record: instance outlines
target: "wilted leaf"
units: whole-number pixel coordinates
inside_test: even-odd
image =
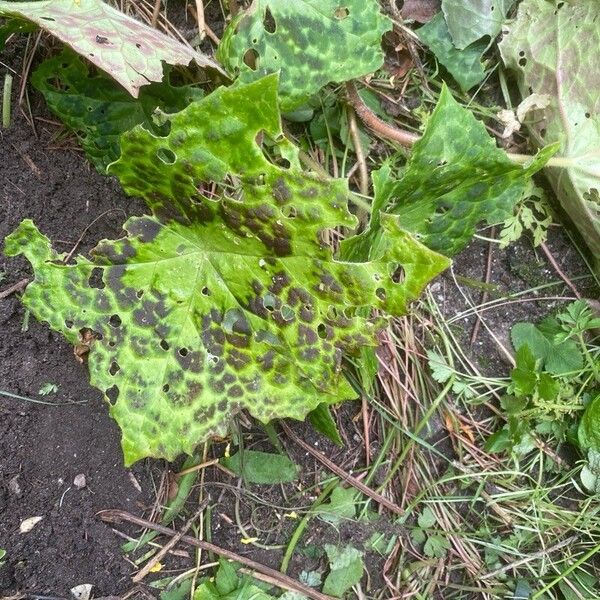
[[[425,25],[419,29],[416,33],[419,38],[431,51],[456,81],[463,91],[467,91],[482,81],[486,75],[482,61],[482,57],[488,45],[487,41],[476,42],[462,50],[455,47],[449,32],[447,24],[442,13],[438,13]]]
[[[162,62],[174,65],[189,65],[192,60],[202,67],[220,68],[213,60],[121,12],[100,0],[42,0],[31,2],[0,1],[0,16],[17,17],[31,21],[52,34],[115,79],[134,97],[138,96],[139,88],[153,81],[161,81],[163,76]]]
[[[413,20],[422,23],[429,21],[440,9],[440,0],[405,0],[402,6],[401,13],[404,20]]]
[[[330,571],[325,580],[323,587],[323,593],[341,598],[345,592],[361,580],[364,568],[363,557],[363,553],[351,546],[341,548],[330,544],[326,544],[325,548],[330,564]]]
[[[442,9],[454,46],[459,49],[464,49],[484,37],[488,37],[487,44],[499,34],[508,12],[515,0],[442,0]]]
[[[24,292],[24,303],[36,316],[77,344],[81,330],[95,332],[88,363],[92,384],[101,389],[111,404],[111,413],[123,430],[123,447],[127,465],[148,455],[173,459],[182,452],[191,453],[198,442],[227,431],[230,416],[244,408],[262,422],[285,417],[301,419],[320,404],[338,402],[356,395],[341,371],[342,355],[376,343],[375,334],[384,321],[359,315],[360,307],[369,306],[390,314],[401,314],[429,280],[449,265],[447,260],[418,243],[389,216],[382,221],[386,241],[368,263],[349,263],[336,260],[320,235],[325,228],[355,224],[347,208],[347,181],[323,179],[300,171],[291,147],[279,145],[292,166],[280,168],[267,160],[256,140],[260,132],[276,141],[281,135],[277,101],[277,76],[269,76],[254,84],[221,89],[170,118],[170,134],[160,138],[139,126],[121,138],[121,158],[112,167],[129,193],[145,197],[153,215],[131,218],[125,225],[127,238],[101,242],[93,252],[93,261],[81,256],[67,266],[31,221],[25,221],[5,242],[8,255],[25,254],[35,268],[35,279]],[[220,201],[202,194],[202,181],[228,182]],[[403,280],[394,277],[402,268]]]
[[[391,22],[381,14],[377,0],[351,0],[341,3],[337,0],[255,0],[249,9],[233,20],[224,33],[217,55],[228,71],[242,82],[254,81],[270,73],[280,72],[280,96],[282,111],[290,111],[304,103],[323,86],[331,82],[343,82],[375,71],[383,65],[381,36],[391,29]]]
[[[481,123],[470,112],[455,101],[448,89],[444,87],[437,106],[428,121],[424,135],[416,144],[400,179],[395,179],[390,168],[384,167],[385,171],[374,174],[375,197],[370,225],[364,233],[343,243],[344,256],[364,257],[365,251],[372,247],[377,248],[377,239],[384,238],[378,225],[380,211],[398,214],[404,228],[419,234],[426,245],[446,255],[455,254],[469,242],[478,224],[483,221],[492,224],[503,222],[512,212],[515,204],[520,198],[530,176],[543,166],[556,148],[550,147],[542,150],[528,166],[521,166],[510,160],[504,151],[498,148]]]
[[[19,529],[20,533],[27,533],[31,531],[43,518],[43,516],[35,516],[24,519],[20,524]]]
[[[176,112],[202,97],[203,91],[197,88],[171,86],[168,81],[148,85],[141,89],[139,98],[135,99],[113,80],[102,72],[91,73],[88,65],[72,51],[65,49],[62,53],[43,62],[32,74],[31,82],[43,95],[50,109],[70,128],[79,136],[81,144],[89,159],[99,171],[105,172],[108,165],[120,156],[119,138],[126,131],[141,123],[150,130],[160,134],[160,128],[153,119],[153,114],[156,109],[169,113]]]
[[[298,473],[298,467],[287,456],[251,450],[246,450],[237,452],[229,457],[221,459],[222,464],[237,475],[243,477],[248,483],[265,484],[274,484],[287,482],[291,482],[297,479]]]
[[[526,0],[520,4],[517,18],[507,29],[507,33],[500,45],[501,54],[507,66],[517,71],[521,96],[526,97],[532,93],[547,94],[551,99],[550,105],[542,112],[536,112],[528,125],[533,142],[539,147],[558,141],[565,167],[547,167],[546,172],[561,203],[580,231],[595,257],[600,255],[600,96],[598,92],[600,77],[598,69],[590,67],[588,57],[595,56],[600,46],[599,7],[597,0],[576,0],[566,1]]]

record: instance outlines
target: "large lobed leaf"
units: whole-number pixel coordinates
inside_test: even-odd
[[[510,216],[529,178],[544,165],[556,148],[546,148],[526,167],[512,161],[487,133],[483,124],[454,100],[448,89],[444,87],[436,107],[428,121],[424,136],[416,143],[402,176],[397,180],[389,164],[373,174],[375,197],[370,225],[364,233],[344,242],[344,255],[356,259],[365,259],[384,235],[379,225],[380,212],[386,212],[399,215],[403,228],[416,233],[427,246],[446,255],[453,255],[463,248],[471,239],[478,224],[483,221],[489,224],[500,223]]]
[[[342,82],[374,72],[382,66],[381,36],[391,29],[391,22],[381,14],[377,0],[350,0],[343,2],[336,0],[254,0],[249,9],[234,20],[226,30],[216,55],[233,77],[237,76],[241,82],[251,82],[271,73],[280,72],[280,88],[281,106],[284,111],[291,111],[304,103],[323,86],[331,82]]]
[[[546,172],[561,203],[579,229],[595,256],[600,258],[600,93],[600,72],[592,63],[600,45],[600,6],[596,0],[572,0],[568,1],[526,0],[519,7],[517,19],[507,29],[507,33],[500,45],[501,54],[506,65],[516,71],[522,96],[526,97],[532,93],[549,95],[551,103],[542,113],[536,112],[528,126],[534,142],[538,147],[554,142],[560,142],[560,153],[564,159],[564,167],[547,167]]]
[[[174,65],[189,65],[192,60],[202,67],[220,68],[213,60],[121,12],[100,0],[40,0],[32,2],[0,1],[0,16],[20,18],[30,21],[49,32],[115,79],[134,97],[138,96],[139,88],[153,81],[161,81],[163,74],[162,62]]]
[[[428,281],[446,267],[449,261],[426,248],[401,229],[393,216],[381,220],[388,241],[369,262],[349,263],[336,260],[322,238],[324,228],[355,224],[347,208],[347,181],[326,180],[301,172],[291,149],[282,145],[291,167],[279,167],[268,161],[256,140],[259,134],[275,140],[281,135],[277,103],[278,76],[269,76],[255,83],[217,91],[170,118],[170,134],[161,138],[138,126],[122,138],[121,157],[112,167],[128,192],[145,197],[153,215],[131,218],[126,224],[127,238],[99,243],[91,261],[81,256],[66,266],[31,222],[26,220],[5,242],[8,255],[24,253],[34,266],[35,280],[27,289],[23,301],[34,314],[76,344],[82,329],[96,332],[89,358],[91,382],[106,394],[111,403],[111,413],[123,430],[123,448],[127,464],[148,455],[172,459],[212,435],[225,433],[230,415],[244,408],[263,422],[282,416],[300,419],[323,402],[332,403],[356,396],[341,372],[342,355],[376,343],[375,334],[382,321],[363,316],[362,306],[400,315]],[[200,193],[206,180],[221,182],[225,193],[219,202]]]
[[[134,98],[113,80],[102,72],[91,72],[89,64],[66,47],[61,53],[44,61],[31,75],[32,85],[42,93],[50,109],[69,127],[77,134],[88,158],[100,172],[105,172],[108,165],[118,159],[120,152],[119,138],[125,132],[140,123],[152,131],[159,132],[161,128],[155,123],[154,114],[156,109],[166,112],[175,112],[184,108],[193,101],[203,96],[202,90],[188,86],[182,87],[171,86],[167,76],[165,81],[144,86],[138,98]]]

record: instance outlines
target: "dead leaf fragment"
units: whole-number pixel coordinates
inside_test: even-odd
[[[427,23],[440,9],[440,0],[405,0],[401,12],[403,19],[416,21],[420,23]]]
[[[31,531],[43,518],[43,516],[34,516],[26,519],[21,522],[19,529],[20,533],[27,533]]]

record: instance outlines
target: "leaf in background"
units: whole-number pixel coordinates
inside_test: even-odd
[[[291,111],[303,104],[322,87],[331,82],[343,82],[377,71],[383,65],[382,35],[391,29],[391,21],[381,14],[377,0],[351,0],[341,3],[337,0],[255,0],[249,9],[234,19],[224,33],[216,55],[230,73],[244,83],[254,81],[270,73],[280,72],[280,95],[281,107],[284,112]]]
[[[484,37],[488,37],[487,43],[493,40],[500,32],[507,15],[515,0],[442,0],[442,11],[455,48],[462,50]]]
[[[28,33],[36,29],[34,24],[18,19],[9,19],[0,26],[0,52],[4,49],[6,41],[12,34],[19,33]]]
[[[435,534],[428,536],[423,548],[424,555],[434,558],[442,558],[446,555],[447,551],[451,546],[449,541],[443,536]]]
[[[222,88],[171,117],[169,134],[161,138],[138,126],[121,138],[121,158],[111,166],[128,192],[145,198],[153,215],[131,218],[125,225],[128,237],[100,243],[93,252],[93,261],[81,256],[68,266],[29,220],[6,239],[7,254],[25,254],[34,267],[35,277],[22,298],[33,314],[77,344],[82,330],[93,330],[95,339],[88,360],[91,382],[103,391],[123,432],[122,444],[127,465],[149,455],[173,459],[182,452],[190,454],[198,443],[227,431],[230,416],[245,408],[261,422],[287,417],[302,419],[321,403],[336,403],[356,395],[341,371],[342,355],[376,343],[376,332],[386,322],[380,317],[366,318],[358,314],[361,307],[370,306],[385,314],[401,314],[429,281],[447,267],[449,261],[418,243],[389,216],[383,222],[386,242],[368,263],[338,262],[320,236],[325,228],[355,224],[347,208],[347,181],[321,178],[301,171],[290,146],[281,145],[290,163],[289,169],[271,164],[256,141],[260,131],[275,141],[282,135],[277,107],[277,76],[270,76],[251,85]],[[201,194],[202,181],[224,182],[230,173],[233,178],[219,201]],[[402,268],[403,280],[394,276]]]
[[[221,459],[222,464],[237,475],[243,477],[246,482],[259,484],[275,484],[295,481],[298,476],[298,467],[288,457],[283,455],[251,450],[244,450],[237,452],[230,457]]]
[[[189,65],[193,59],[200,67],[210,67],[221,70],[217,63],[208,57],[117,10],[100,0],[43,0],[31,2],[0,1],[0,16],[21,18],[32,22],[53,35],[115,79],[134,97],[138,97],[139,89],[153,81],[161,81],[163,76],[162,62],[174,65]]]
[[[343,444],[336,422],[331,413],[331,406],[325,403],[322,403],[309,413],[309,420],[315,430],[322,434],[338,446],[342,446]]]
[[[488,46],[488,41],[476,42],[462,50],[455,47],[449,32],[447,24],[441,11],[425,25],[415,32],[418,37],[431,51],[459,85],[462,91],[466,92],[484,79],[486,74],[482,62],[482,56]]]
[[[192,102],[203,97],[202,89],[187,87],[172,87],[166,77],[163,83],[153,83],[141,89],[139,98],[135,99],[104,72],[92,73],[87,63],[66,47],[60,54],[45,61],[33,72],[30,83],[43,94],[50,109],[70,128],[77,134],[89,159],[99,171],[104,173],[109,164],[118,159],[120,152],[119,137],[139,123],[156,133],[161,131],[152,118],[155,108],[167,113],[180,111]]]
[[[566,340],[558,343],[554,339],[556,329],[551,328],[546,335],[541,323],[539,328],[531,323],[522,322],[515,324],[511,330],[511,339],[515,350],[519,350],[523,345],[527,345],[536,359],[540,360],[542,365],[547,372],[557,375],[562,375],[580,369],[583,365],[583,357],[576,343],[572,340]]]
[[[600,46],[599,5],[596,0],[559,1],[526,0],[520,4],[517,19],[507,27],[507,33],[499,46],[505,64],[516,71],[522,98],[528,97],[531,93],[546,94],[552,99],[550,105],[542,112],[535,111],[527,127],[537,148],[555,142],[560,142],[560,153],[566,167],[546,167],[546,173],[563,207],[579,230],[595,257],[600,257],[600,132],[600,71],[591,67],[587,57],[595,56]]]
[[[361,580],[364,568],[363,553],[351,546],[339,547],[326,543],[325,548],[330,565],[330,571],[325,580],[323,587],[323,593],[328,594],[340,598],[344,595],[344,593]]]
[[[600,451],[600,394],[587,404],[579,425],[578,434],[579,442],[582,449],[592,449]]]
[[[427,246],[445,255],[453,255],[462,249],[471,239],[478,224],[483,221],[491,225],[503,222],[512,212],[530,177],[544,165],[556,148],[550,147],[540,151],[528,166],[517,165],[497,146],[484,127],[470,112],[455,101],[448,89],[444,86],[437,105],[428,121],[424,135],[416,144],[400,179],[394,179],[391,169],[378,172],[374,179],[375,196],[371,221],[366,231],[342,243],[342,255],[365,259],[365,251],[376,249],[379,241],[385,237],[378,225],[381,211],[399,215],[404,228],[417,234]]]

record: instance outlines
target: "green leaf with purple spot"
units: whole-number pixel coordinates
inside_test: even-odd
[[[218,58],[233,77],[245,83],[257,80],[271,73],[280,72],[280,98],[282,110],[286,112],[297,108],[328,83],[348,81],[376,71],[382,66],[384,57],[381,47],[381,37],[393,27],[391,21],[381,13],[379,3],[375,0],[295,0],[255,0],[245,13],[241,14],[227,27],[217,53]]]
[[[219,66],[210,58],[121,12],[100,0],[41,0],[32,2],[0,1],[0,16],[22,18],[32,22],[50,33],[118,81],[132,96],[137,97],[141,87],[153,81],[161,81],[163,76],[162,62],[174,65],[189,65],[193,60],[200,66],[221,70]]]
[[[330,404],[356,396],[342,372],[342,356],[376,344],[376,333],[385,320],[363,316],[363,306],[393,315],[402,314],[431,278],[447,267],[449,261],[419,243],[399,228],[396,217],[384,216],[381,222],[387,241],[368,262],[354,263],[337,261],[324,239],[328,228],[354,225],[356,219],[347,211],[347,181],[320,178],[300,170],[292,147],[280,141],[276,146],[290,163],[287,169],[268,160],[257,139],[280,140],[281,133],[277,102],[278,76],[270,76],[252,84],[218,90],[170,118],[170,133],[162,138],[138,126],[121,139],[121,158],[111,166],[129,192],[145,198],[153,214],[128,220],[126,238],[98,243],[90,260],[81,256],[67,266],[31,222],[26,220],[5,242],[8,255],[25,254],[35,268],[35,279],[23,294],[26,307],[76,344],[83,329],[96,332],[88,360],[92,384],[104,391],[111,404],[110,411],[123,431],[123,450],[128,464],[148,455],[172,459],[212,436],[225,434],[232,414],[245,409],[262,422],[285,417],[300,419],[324,402]],[[215,198],[209,180],[218,183]]]

